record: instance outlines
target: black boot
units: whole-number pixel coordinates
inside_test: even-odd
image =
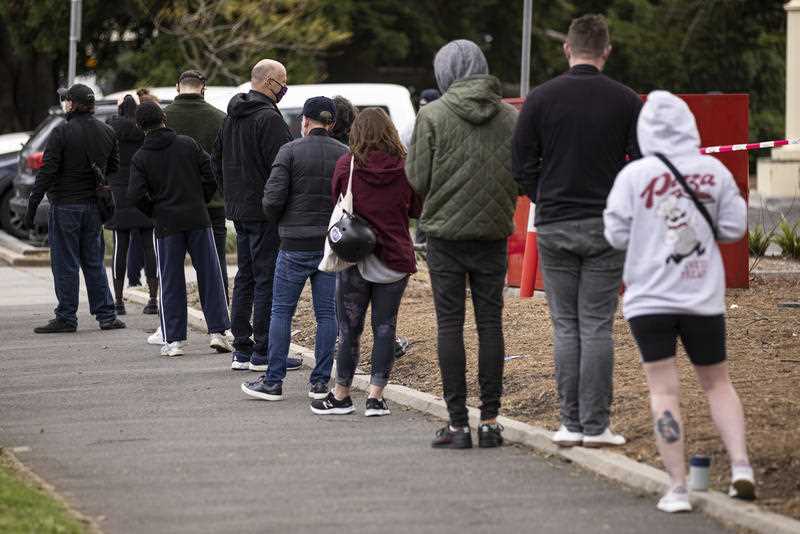
[[[158,306],[157,302],[158,290],[158,278],[148,278],[147,281],[149,290],[149,294],[150,298],[147,304],[143,310],[143,314],[150,314],[154,315],[158,314]]]
[[[115,310],[117,315],[125,315],[126,313],[124,302],[123,292],[125,280],[124,276],[121,278],[114,278],[113,281],[115,297]]]
[[[34,332],[38,334],[57,333],[69,333],[76,332],[76,325],[70,324],[65,322],[58,318],[50,320],[47,325],[34,328]]]

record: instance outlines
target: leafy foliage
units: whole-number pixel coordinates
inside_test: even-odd
[[[749,256],[757,258],[762,257],[765,253],[771,241],[773,236],[765,231],[763,225],[758,225],[752,230],[748,234],[749,252]]]
[[[800,234],[798,234],[798,228],[799,222],[792,225],[784,218],[779,225],[776,235],[772,238],[773,242],[781,248],[783,256],[800,260]]]

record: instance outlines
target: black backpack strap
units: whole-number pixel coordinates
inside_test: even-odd
[[[96,180],[98,186],[105,186],[104,174],[100,168],[95,162],[89,153],[88,148],[88,135],[85,126],[79,122],[77,127],[81,130],[83,141],[83,147],[86,158],[95,176]]]
[[[698,198],[694,190],[690,187],[685,178],[676,168],[667,157],[660,153],[656,153],[655,156],[657,157],[664,163],[692,200],[695,206],[710,226],[715,240],[718,240],[718,231],[707,208]]]

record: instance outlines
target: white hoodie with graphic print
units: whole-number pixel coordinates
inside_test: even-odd
[[[746,205],[731,174],[718,159],[699,154],[700,140],[694,117],[685,102],[666,91],[655,91],[649,95],[638,120],[637,131],[639,144],[644,157],[626,166],[617,177],[604,211],[605,237],[614,248],[627,250],[623,279],[626,287],[623,303],[624,318],[653,314],[719,315],[725,313],[725,274],[721,255],[708,223],[670,171],[654,154],[664,154],[682,174],[709,211],[721,242],[735,242],[743,236],[747,226]]]

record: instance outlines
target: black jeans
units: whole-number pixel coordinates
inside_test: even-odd
[[[244,222],[234,221],[237,234],[237,251],[238,271],[234,280],[231,308],[231,329],[234,336],[234,349],[248,355],[256,354],[266,359],[268,351],[267,333],[270,325],[275,266],[279,245],[277,226],[263,222]]]
[[[454,427],[468,426],[466,371],[466,359],[463,335],[466,283],[469,279],[479,341],[478,366],[482,420],[493,419],[498,415],[502,390],[502,380],[505,352],[502,326],[503,292],[507,267],[507,240],[487,241],[457,241],[443,240],[428,236],[427,262],[429,266],[438,326],[438,356],[444,392],[451,423]]]
[[[155,279],[157,275],[156,258],[153,237],[153,228],[141,228],[137,229],[113,230],[113,236],[114,246],[112,264],[112,274],[114,279],[121,279],[125,277],[126,272],[126,268],[129,264],[128,255],[131,248],[132,236],[138,236],[138,245],[142,252],[144,263],[145,272],[148,279]],[[138,278],[139,273],[137,272],[134,278]]]
[[[408,276],[394,283],[382,284],[369,282],[361,276],[358,267],[354,266],[337,274],[336,295],[336,310],[340,335],[340,341],[336,355],[337,369],[336,383],[350,388],[358,364],[360,351],[359,345],[367,309],[371,305],[371,317],[373,334],[372,369],[370,384],[381,387],[387,386],[394,359],[395,337],[397,317],[402,297],[408,282]]]
[[[227,235],[227,231],[224,206],[216,208],[207,208],[211,221],[216,250],[219,259],[224,285],[226,300],[230,300],[227,267],[226,249]]]

